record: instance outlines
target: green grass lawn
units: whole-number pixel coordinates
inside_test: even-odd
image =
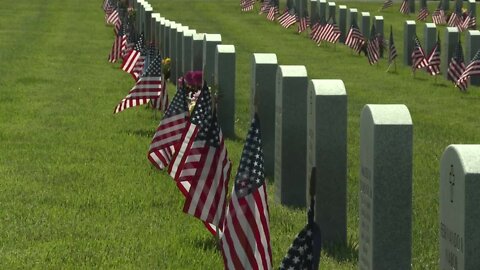
[[[104,268],[223,269],[223,264],[213,239],[200,222],[182,213],[183,199],[168,175],[151,167],[146,158],[146,152],[159,118],[146,108],[133,108],[114,116],[113,109],[133,85],[131,77],[106,61],[113,39],[112,29],[104,25],[101,1],[19,0],[3,2],[0,18],[0,143],[0,269],[27,268]],[[348,223],[349,247],[326,250],[322,256],[322,269],[353,269],[357,268],[358,222],[359,114],[366,103],[402,103],[409,107],[414,122],[413,237],[413,269],[438,269],[438,199],[439,159],[446,146],[453,143],[479,143],[480,87],[471,87],[466,94],[461,93],[442,77],[435,80],[421,71],[413,79],[410,69],[401,64],[403,41],[403,21],[408,18],[398,12],[398,5],[382,13],[376,12],[382,3],[343,3],[351,7],[385,16],[385,30],[392,24],[399,56],[397,73],[386,73],[386,60],[378,66],[369,66],[366,58],[354,55],[342,45],[317,47],[304,35],[298,36],[293,29],[286,30],[254,13],[241,13],[237,0],[188,1],[184,0],[167,1],[151,0],[154,10],[164,16],[202,32],[222,34],[223,44],[235,44],[237,53],[236,132],[241,139],[245,136],[249,122],[250,63],[252,52],[276,53],[280,64],[304,64],[311,79],[343,79],[349,96],[348,143]],[[273,189],[270,183],[269,198],[273,259],[277,267],[297,232],[305,225],[305,209],[287,209],[273,202]],[[234,175],[244,140],[227,140],[228,151],[234,163]],[[419,24],[416,32],[422,37],[423,25]]]

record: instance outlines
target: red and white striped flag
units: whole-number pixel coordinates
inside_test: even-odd
[[[416,19],[419,21],[425,21],[429,14],[427,7],[422,7],[419,12],[419,14],[418,14]]]
[[[125,98],[121,100],[114,110],[114,114],[118,113],[126,109],[148,103],[150,100],[155,102],[161,94],[162,90],[161,67],[161,62],[162,58],[159,54],[152,62],[149,66],[144,74],[140,78],[136,83],[134,87],[130,90],[128,94]]]
[[[228,158],[226,148],[221,130],[218,124],[215,112],[212,112],[212,107],[211,98],[207,85],[204,86],[189,120],[182,135],[181,142],[175,148],[175,152],[168,169],[171,176],[177,181],[177,185],[186,197],[183,211],[198,218],[206,223],[210,223],[221,230],[223,225],[223,220],[225,215],[226,201],[226,195],[231,167],[231,162]]]
[[[181,142],[182,135],[185,130],[189,116],[188,105],[186,98],[186,94],[184,88],[179,88],[176,93],[171,103],[165,113],[156,131],[149,148],[148,155],[149,161],[156,167],[161,170],[168,166],[174,153],[175,146]],[[165,92],[165,88],[162,92]]]
[[[278,20],[281,26],[285,27],[283,28],[288,28],[292,25],[296,23],[298,18],[297,17],[297,16],[292,9],[292,11],[286,10],[286,11],[282,16],[278,17]]]
[[[274,21],[275,20],[275,16],[279,13],[278,6],[271,6],[269,10],[266,18],[271,21]]]
[[[451,27],[456,27],[461,28],[463,21],[462,16],[456,12],[453,12],[450,17],[448,21],[448,26]]]
[[[253,10],[253,9],[255,2],[254,0],[242,0],[241,3],[241,10],[244,11],[249,11]]]
[[[440,61],[441,63],[440,56],[441,52],[440,51],[440,42],[439,37],[435,46],[430,53],[427,59],[428,62],[427,71],[430,75],[434,76],[438,74],[440,74]]]
[[[409,14],[410,11],[408,3],[408,0],[403,0],[400,8],[400,12],[403,14]]]
[[[476,75],[480,75],[480,50],[478,50],[474,56],[471,61],[466,67],[464,71],[456,83],[457,87],[458,87],[463,91],[465,91],[468,86],[468,81],[470,77]],[[463,87],[465,88],[460,88]]]
[[[269,215],[264,168],[264,159],[262,147],[258,116],[255,115],[247,136],[242,154],[231,197],[229,202],[223,227],[224,231],[220,241],[220,245],[224,262],[224,268],[229,270],[238,269],[272,269],[272,256],[270,242]]]
[[[143,37],[141,34],[135,45],[135,48],[125,57],[121,67],[126,72],[131,74],[133,78],[137,81],[140,76],[143,72],[144,62],[145,64],[145,58],[144,51],[145,51],[143,43]]]
[[[426,58],[425,53],[423,49],[417,36],[415,36],[414,41],[414,48],[412,52],[411,59],[412,57],[412,68],[415,72],[416,69],[420,69],[428,66],[428,62]]]
[[[301,33],[307,29],[310,24],[309,22],[309,18],[305,16],[301,18],[298,23],[298,27],[297,32],[300,33]]]
[[[322,27],[320,33],[316,35],[315,40],[317,44],[322,40],[324,40],[331,43],[336,43],[339,39],[341,33],[333,18],[330,18],[328,23]]]
[[[111,12],[106,14],[106,23],[108,24],[115,25],[120,19],[119,14],[117,9],[115,9]]]
[[[380,55],[380,47],[375,28],[375,26],[373,23],[371,29],[370,38],[367,44],[367,57],[370,65],[372,65],[378,62]]]
[[[443,9],[442,5],[443,1],[439,1],[439,3],[436,10],[433,12],[432,17],[432,21],[437,25],[442,25],[447,23],[446,20],[445,12]]]
[[[345,45],[349,46],[352,49],[357,53],[361,53],[360,52],[365,43],[365,40],[363,35],[360,31],[355,22],[350,28],[345,41]]]
[[[448,79],[456,83],[460,77],[463,73],[465,69],[464,57],[463,50],[461,43],[461,41],[459,40],[456,48],[455,55],[451,58],[448,69],[447,74],[448,72]],[[467,82],[463,81],[461,85],[458,86],[460,90],[464,91],[467,87]]]
[[[126,45],[127,37],[122,28],[115,36],[111,51],[109,55],[108,61],[112,63],[116,62],[119,58],[120,60],[122,56],[122,51],[123,51]]]

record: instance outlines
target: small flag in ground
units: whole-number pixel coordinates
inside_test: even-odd
[[[381,10],[387,9],[388,8],[392,6],[393,6],[393,0],[385,0],[382,6]]]
[[[314,215],[315,195],[311,188],[310,192],[311,198],[310,205],[308,210],[307,219],[307,224],[296,237],[290,247],[287,253],[283,259],[279,269],[282,270],[300,269],[317,270],[319,266],[321,247],[321,234],[320,229],[314,220]],[[315,168],[312,169],[311,184],[314,190],[314,179],[316,179]]]
[[[361,53],[360,52],[365,42],[364,38],[358,27],[355,22],[354,22],[351,26],[346,38],[345,43],[345,45],[349,46],[352,49],[357,53]]]
[[[242,0],[241,3],[241,10],[244,11],[249,11],[253,10],[253,9],[255,2],[254,0]]]
[[[185,90],[181,88],[176,90],[177,91],[171,103],[165,113],[155,133],[149,148],[148,155],[149,161],[156,167],[161,170],[168,166],[174,153],[175,146],[181,142],[181,138],[187,124],[188,117],[189,113]]]
[[[448,21],[448,26],[451,27],[461,27],[463,22],[462,18],[460,14],[457,14],[457,12],[453,12],[450,17]]]
[[[422,7],[419,12],[419,14],[418,14],[416,19],[419,21],[425,21],[429,14],[427,7]]]
[[[480,50],[478,50],[475,55],[472,59],[471,61],[466,67],[464,71],[458,80],[456,84],[462,91],[465,91],[468,86],[468,81],[470,77],[476,75],[480,75]],[[464,88],[460,87],[464,86]]]
[[[224,263],[224,268],[229,270],[240,269],[272,269],[272,261],[270,241],[269,218],[269,213],[267,199],[266,182],[264,170],[264,157],[262,147],[260,129],[258,116],[255,114],[248,133],[242,153],[241,159],[226,214],[224,224],[224,232],[220,240],[220,247],[222,252]]]
[[[396,48],[394,44],[394,42],[392,26],[391,25],[391,29],[389,41],[389,53],[388,62],[389,64],[393,62],[397,57],[398,56]]]
[[[471,28],[474,29],[476,25],[476,20],[474,16],[473,17],[471,12],[467,15],[459,27],[459,30],[462,31],[466,30]]]
[[[276,16],[279,12],[278,6],[271,6],[267,15],[267,19],[271,21],[274,21],[275,19],[275,14]]]
[[[143,72],[144,63],[145,59],[145,54],[144,56],[145,51],[143,43],[143,35],[140,35],[140,36],[137,41],[134,48],[125,58],[122,64],[121,68],[128,73],[130,73],[135,80],[139,80],[138,79]]]
[[[409,14],[410,10],[409,11],[408,0],[403,0],[400,8],[400,12],[403,14]]]
[[[115,7],[112,12],[106,15],[106,23],[108,24],[115,25],[120,19],[119,14],[117,9]]]
[[[260,13],[258,14],[267,13],[268,13],[271,7],[272,6],[273,6],[271,2],[273,1],[271,0],[264,0],[261,5],[260,9]]]
[[[303,16],[302,19],[301,17],[298,23],[298,28],[297,32],[300,33],[301,33],[306,30],[309,25],[309,18],[307,16]]]
[[[122,28],[115,36],[111,51],[109,55],[108,61],[112,63],[116,62],[117,60],[121,58],[123,49],[124,49],[126,45],[127,37],[124,32]]]
[[[323,40],[321,39],[324,29],[325,26],[326,28],[327,23],[325,19],[325,17],[321,17],[319,22],[315,23],[315,24],[312,28],[311,35],[311,39],[318,44]]]
[[[415,36],[414,41],[414,48],[412,52],[411,59],[412,57],[412,69],[414,70],[426,67],[428,66],[428,62],[426,58],[425,53],[419,41],[417,36]]]
[[[440,72],[440,53],[441,55],[440,48],[440,41],[438,36],[436,44],[430,53],[427,59],[428,62],[427,71],[429,73],[433,76],[439,74]]]
[[[126,109],[144,104],[150,101],[150,100],[154,101],[159,98],[162,90],[161,73],[161,62],[162,58],[159,54],[150,65],[146,71],[144,75],[142,75],[135,85],[130,91],[126,97],[117,105],[114,111],[114,114],[118,113]]]
[[[445,12],[443,9],[442,5],[443,1],[439,1],[439,3],[436,10],[433,12],[432,17],[432,21],[437,25],[443,25],[447,23],[446,20]]]
[[[297,16],[294,9],[287,11],[285,16],[283,16],[283,15],[278,18],[278,20],[281,26],[282,26],[285,28],[289,28],[289,27],[297,22]]]
[[[328,22],[322,30],[322,32],[320,35],[320,40],[324,40],[331,43],[337,43],[341,34],[338,26],[337,26],[333,17],[331,17]]]
[[[379,44],[374,24],[372,24],[371,28],[370,39],[368,40],[367,47],[367,57],[370,64],[371,65],[372,65],[378,62],[379,58],[380,52]]]
[[[459,38],[454,56],[451,58],[448,69],[448,79],[456,83],[460,77],[463,73],[465,69],[464,57],[463,50],[460,39]],[[461,90],[465,90],[467,86],[466,81],[467,83],[466,79],[465,81],[461,83],[463,84],[458,86]]]

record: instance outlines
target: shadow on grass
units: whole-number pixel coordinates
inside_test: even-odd
[[[352,238],[351,237],[348,241],[346,246],[338,244],[336,245],[326,245],[322,248],[323,252],[327,254],[327,256],[331,257],[338,261],[339,262],[354,262],[358,261],[358,243],[354,242]]]
[[[203,237],[197,237],[194,241],[194,246],[200,249],[207,251],[213,251],[218,250],[218,246],[216,240],[213,236],[205,238]]]

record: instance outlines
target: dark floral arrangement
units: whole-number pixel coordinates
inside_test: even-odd
[[[187,97],[189,100],[189,110],[191,111],[193,108],[199,95],[203,85],[203,75],[202,71],[190,71],[184,74],[184,76],[179,78],[177,84],[180,87],[185,87],[186,93],[187,93]],[[185,85],[182,84],[185,83]]]

